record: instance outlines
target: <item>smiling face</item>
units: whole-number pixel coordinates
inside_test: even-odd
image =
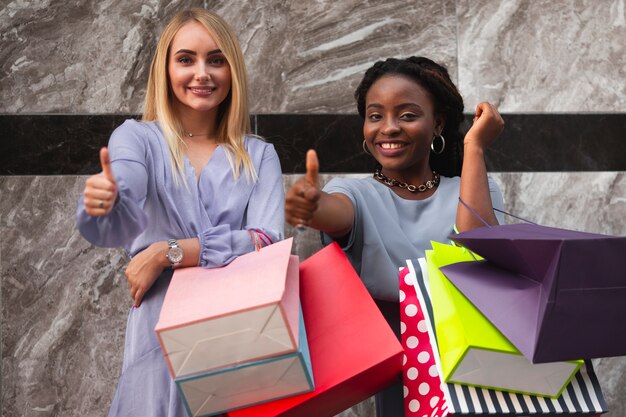
[[[231,74],[229,64],[213,38],[202,24],[196,21],[191,21],[183,26],[175,35],[169,48],[168,65],[168,72],[170,88],[174,98],[174,107],[180,112],[210,112],[216,115],[220,105],[228,95],[231,87]]]
[[[365,119],[363,131],[367,146],[372,155],[383,167],[382,172],[387,176],[409,183],[420,183],[432,177],[428,163],[431,143],[434,132],[440,133],[443,128],[443,118],[434,114],[434,105],[430,93],[420,85],[406,76],[394,74],[383,76],[373,83],[366,95],[365,110]]]

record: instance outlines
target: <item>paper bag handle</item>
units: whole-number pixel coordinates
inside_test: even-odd
[[[459,202],[465,207],[487,227],[493,227],[487,223],[477,212],[463,201],[461,197],[459,197]],[[531,224],[537,225],[536,223],[520,217],[499,209],[492,207],[493,210],[501,213],[515,218]]]

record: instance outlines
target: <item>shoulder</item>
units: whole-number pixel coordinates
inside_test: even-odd
[[[454,191],[458,194],[460,189],[460,185],[461,177],[456,176],[454,177],[447,177],[441,176],[439,188],[448,191]],[[500,188],[495,180],[489,176],[487,176],[489,189],[491,193],[500,193]]]
[[[161,132],[157,122],[145,122],[132,119],[128,119],[114,130],[111,136],[109,143],[112,159],[128,158],[135,159],[140,155],[146,155],[151,147],[158,146],[163,142]]]
[[[499,185],[496,180],[489,176],[487,178],[490,192],[495,193],[493,192],[500,193],[501,195],[501,190]]]
[[[144,143],[158,136],[162,136],[157,122],[145,122],[132,119],[128,119],[115,129],[111,137],[111,141],[134,141],[140,143]]]
[[[282,182],[282,167],[277,153],[273,145],[267,142],[262,138],[255,135],[247,135],[244,140],[244,145],[247,152],[259,177],[273,182],[276,178],[280,177]]]
[[[146,135],[150,126],[152,125],[156,125],[156,122],[145,122],[134,119],[127,119],[119,126],[115,129],[114,134],[121,135],[137,136]]]
[[[498,210],[504,210],[504,197],[500,188],[497,182],[492,178],[488,176],[488,180],[489,190],[491,197],[493,207]],[[498,219],[500,224],[504,224],[504,218],[502,213],[496,212],[496,216]]]
[[[355,198],[362,196],[372,196],[377,194],[377,189],[376,191],[377,183],[371,177],[352,176],[350,177],[336,177],[330,180],[326,185],[323,190],[328,193],[342,193]]]
[[[245,148],[257,169],[264,165],[268,166],[269,165],[278,167],[276,169],[280,170],[280,163],[278,155],[273,144],[267,142],[261,137],[254,135],[247,135],[244,140]]]
[[[437,210],[446,210],[450,208],[454,208],[455,213],[460,193],[461,178],[457,176],[455,177],[440,176],[440,182],[434,194],[430,197],[422,201],[434,207],[437,207]]]
[[[272,154],[277,155],[273,144],[267,142],[261,137],[254,135],[246,135],[244,139],[245,148],[251,156],[259,155]]]
[[[447,192],[451,192],[456,193],[457,197],[460,190],[460,185],[461,177],[457,176],[453,177],[449,177],[441,176],[440,179],[439,190],[443,190]]]

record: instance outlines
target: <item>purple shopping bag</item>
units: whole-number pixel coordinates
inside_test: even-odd
[[[514,224],[479,228],[451,236],[452,240],[485,258],[482,262],[459,263],[440,269],[448,278],[531,362],[538,363],[626,355],[626,334],[623,324],[626,320],[626,238],[566,230],[530,224]]]

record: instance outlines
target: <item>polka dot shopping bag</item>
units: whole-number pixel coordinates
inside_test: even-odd
[[[405,416],[426,417],[443,417],[448,415],[447,404],[441,386],[441,380],[437,369],[429,336],[427,322],[412,283],[408,278],[409,268],[403,268],[400,273],[401,336],[401,342],[405,352],[403,360],[404,402]]]

